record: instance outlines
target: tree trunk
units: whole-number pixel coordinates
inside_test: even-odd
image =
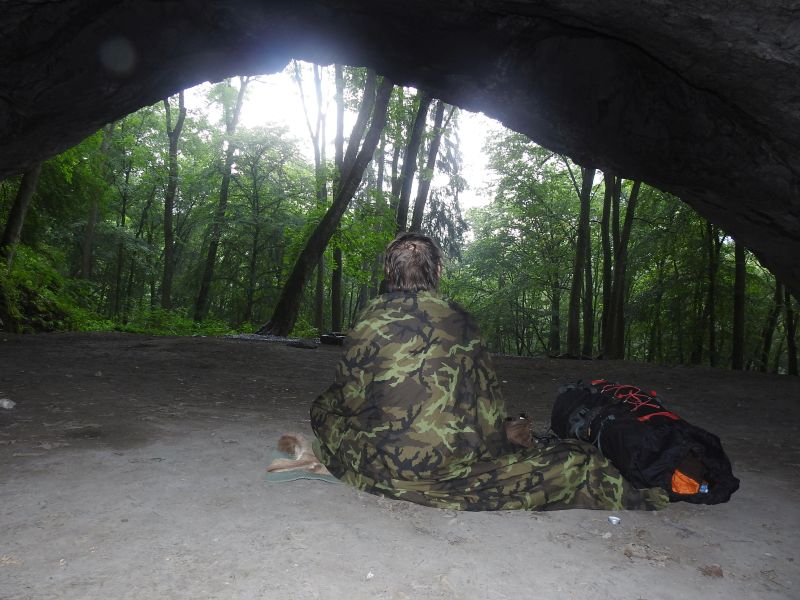
[[[91,278],[92,264],[92,254],[95,230],[99,208],[99,199],[97,194],[93,194],[86,226],[82,242],[82,253],[80,278],[89,280]],[[101,167],[104,181],[109,182],[107,163],[108,155],[108,147],[110,142],[110,138],[114,127],[114,123],[108,123],[103,130],[103,136],[100,148],[100,153],[102,160]]]
[[[432,100],[431,96],[425,90],[419,90],[417,97],[419,104],[409,140],[405,150],[401,174],[400,195],[397,210],[397,232],[406,231],[407,225],[410,196],[417,164],[417,156],[424,132],[428,110]]]
[[[583,279],[588,245],[589,227],[589,216],[592,184],[595,171],[595,168],[582,168],[582,180],[580,192],[580,212],[578,226],[573,273],[569,304],[567,339],[567,354],[572,357],[577,357],[581,356],[580,339],[580,325],[581,293],[583,289]]]
[[[733,325],[732,356],[732,369],[741,371],[744,367],[745,319],[745,295],[746,273],[746,259],[744,246],[737,241],[735,244],[735,269],[734,292]]]
[[[368,69],[365,85],[364,98],[345,153],[344,148],[343,130],[344,116],[344,85],[343,74],[340,69],[336,75],[337,97],[337,129],[335,145],[335,163],[337,175],[334,191],[335,197],[339,192],[341,185],[341,179],[353,166],[358,150],[358,144],[364,135],[370,115],[374,106],[377,78],[374,71]],[[343,259],[341,247],[337,244],[333,251],[335,267],[331,284],[332,322],[332,331],[342,331],[343,326],[342,317],[342,293]],[[379,165],[379,179],[378,190],[382,188],[382,165]],[[337,224],[337,237],[340,229]],[[382,134],[381,139],[385,139]]]
[[[707,308],[703,302],[704,291],[702,278],[699,277],[695,280],[692,298],[691,313],[693,322],[689,324],[692,329],[690,333],[691,337],[691,346],[689,358],[689,364],[698,365],[702,363],[703,344],[708,316]]]
[[[243,317],[243,322],[248,323],[252,322],[256,282],[256,276],[260,243],[260,227],[256,219],[256,225],[254,229],[249,262],[248,267],[248,284],[246,294],[246,302],[245,313]]]
[[[365,261],[364,270],[370,273],[369,283],[364,285],[359,296],[359,303],[351,321],[351,328],[355,323],[355,318],[360,310],[366,306],[368,300],[377,296],[380,283],[384,256],[381,251],[372,261]],[[385,153],[386,135],[383,131],[376,157],[378,164],[376,186],[378,193],[376,200],[376,215],[384,216],[392,201],[387,202],[383,194],[385,171]],[[382,231],[382,225],[378,221],[373,229],[376,233]],[[399,152],[394,154],[395,158],[399,156]]]
[[[438,100],[435,111],[433,137],[430,144],[428,152],[426,166],[424,172],[420,174],[417,197],[415,201],[410,231],[416,232],[420,232],[425,206],[431,183],[433,177],[435,172],[436,160],[444,128],[442,127],[445,105],[443,101]]]
[[[616,186],[616,177],[605,172],[604,177],[604,200],[601,221],[601,237],[603,260],[602,302],[601,325],[601,356],[606,357],[611,353],[611,336],[610,319],[612,311],[611,301],[612,283],[612,269],[613,259],[610,232],[611,208]]]
[[[786,338],[788,353],[788,362],[787,371],[789,375],[798,376],[798,364],[795,315],[792,303],[792,296],[788,288],[784,285],[785,322],[786,324]]]
[[[136,256],[135,252],[130,252],[128,259],[128,266],[129,270],[125,296],[125,302],[122,308],[122,318],[121,320],[123,324],[127,323],[131,308],[131,302],[136,273],[136,264],[135,260]],[[138,225],[133,238],[139,240],[143,234],[145,225],[147,221],[149,212],[155,199],[156,192],[156,188],[154,185],[151,191],[141,213]]]
[[[657,356],[660,363],[661,347],[661,309],[664,287],[664,258],[662,255],[657,264],[656,298],[653,309],[653,316],[648,343],[646,362],[650,363],[655,361]]]
[[[774,333],[783,304],[783,287],[776,277],[775,284],[775,291],[773,299],[773,305],[769,313],[766,325],[762,334],[763,346],[759,368],[759,372],[767,372],[770,352]]]
[[[550,313],[550,326],[548,343],[550,355],[557,355],[561,353],[560,337],[561,333],[560,328],[560,308],[561,290],[557,278],[553,282],[551,294]]]
[[[312,136],[316,145],[315,154],[315,171],[318,202],[320,206],[327,206],[327,181],[326,148],[326,116],[322,109],[323,103],[319,65],[315,63],[313,67],[316,100],[317,106],[316,136]],[[315,326],[320,333],[324,330],[324,305],[325,297],[324,293],[325,265],[325,258],[321,255],[317,263],[314,303],[314,320]]]
[[[92,253],[94,237],[98,214],[99,206],[98,199],[93,196],[91,204],[82,242],[82,254],[80,278],[89,280],[91,276],[92,264]]]
[[[35,192],[42,166],[40,162],[27,169],[24,173],[13,204],[10,210],[0,243],[0,251],[10,268],[12,264],[16,246],[19,242],[26,215]]]
[[[163,99],[166,115],[166,131],[169,143],[169,165],[168,184],[164,202],[164,262],[161,292],[161,308],[166,309],[171,309],[171,291],[174,274],[174,241],[173,214],[178,182],[178,145],[186,114],[186,110],[184,102],[184,92],[180,91],[178,97],[178,103],[179,111],[176,123],[173,129],[171,122],[171,113],[169,99]]]
[[[359,186],[367,165],[372,158],[378,143],[381,131],[386,121],[386,112],[393,85],[389,78],[384,78],[378,91],[370,125],[361,148],[358,152],[352,167],[342,178],[341,185],[334,199],[333,203],[311,235],[305,247],[298,258],[287,282],[282,291],[280,298],[269,323],[260,329],[258,333],[269,333],[281,336],[288,335],[294,326],[298,313],[304,286],[310,274],[311,267],[322,255],[326,246]],[[351,138],[350,144],[359,144]],[[368,102],[362,102],[362,110]]]
[[[127,218],[127,205],[132,165],[132,160],[131,158],[125,168],[124,183],[124,188],[121,195],[121,206],[118,224],[118,233],[120,237],[117,246],[117,256],[114,292],[112,310],[112,316],[116,317],[120,314],[122,297],[122,284],[125,256],[125,249],[123,239],[124,231]]]
[[[204,319],[208,311],[210,287],[212,282],[217,252],[226,211],[235,149],[232,138],[237,126],[249,78],[240,76],[240,85],[235,106],[232,114],[226,121],[226,129],[228,146],[226,152],[218,204],[208,233],[209,245],[199,292],[195,303],[194,320],[199,322]]]
[[[594,309],[594,287],[592,265],[591,242],[587,241],[588,244],[584,266],[583,316],[583,331],[582,354],[585,358],[593,356],[595,318]]]
[[[344,117],[344,81],[342,64],[335,64],[335,74],[336,98],[336,133],[334,142],[335,156],[336,179],[334,185],[334,196],[338,191],[341,178],[341,172],[343,167],[344,151],[343,125]],[[334,268],[331,281],[331,327],[334,332],[342,331],[342,289],[343,259],[341,247],[338,243],[334,249]],[[336,237],[340,237],[340,229],[337,225]]]
[[[641,185],[641,181],[634,181],[627,205],[624,223],[617,250],[615,260],[614,279],[612,289],[613,320],[612,324],[613,336],[612,352],[610,358],[623,359],[625,355],[625,317],[624,313],[626,282],[626,272],[628,247],[635,210]]]
[[[716,338],[716,283],[720,260],[720,253],[722,245],[722,240],[720,237],[718,228],[707,222],[708,266],[708,295],[705,307],[709,330],[709,362],[710,366],[715,367],[718,362],[718,344]]]

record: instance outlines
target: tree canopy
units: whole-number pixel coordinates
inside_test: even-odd
[[[252,91],[260,78],[237,78],[178,94],[108,125],[63,154],[0,183],[0,252],[0,317],[6,330],[22,332],[65,329],[116,329],[186,334],[260,330],[306,338],[351,325],[366,302],[380,292],[381,251],[397,231],[411,228],[433,236],[446,252],[447,264],[441,290],[476,315],[491,351],[510,354],[618,358],[673,364],[700,364],[797,374],[797,300],[740,244],[678,199],[644,183],[601,172],[532,143],[524,135],[500,128],[487,138],[488,181],[468,181],[460,149],[460,111],[420,90],[400,87],[366,69],[298,63],[286,67],[302,94],[309,135],[299,136],[281,123],[240,119],[253,105]],[[466,187],[488,186],[488,203],[464,211],[462,203]]]

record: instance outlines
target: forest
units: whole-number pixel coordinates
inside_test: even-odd
[[[420,231],[436,239],[448,257],[440,291],[476,316],[491,351],[511,355],[635,360],[674,365],[697,365],[797,375],[797,300],[744,246],[675,197],[642,183],[576,163],[510,130],[493,131],[486,139],[489,177],[470,186],[485,186],[490,202],[464,210],[465,179],[460,136],[461,111],[421,90],[400,86],[368,69],[292,63],[284,71],[299,89],[306,121],[305,137],[294,136],[286,125],[267,119],[257,126],[245,125],[240,117],[258,78],[241,76],[203,87],[200,107],[188,108],[187,99],[198,91],[187,90],[104,126],[73,148],[0,183],[0,319],[5,332],[26,333],[67,330],[118,331],[174,335],[215,335],[242,332],[306,338],[348,329],[367,302],[379,294],[383,248],[400,231]]]

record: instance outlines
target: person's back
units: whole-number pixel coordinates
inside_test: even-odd
[[[510,450],[502,434],[505,410],[497,379],[481,343],[477,326],[465,311],[429,291],[417,292],[388,292],[371,303],[356,326],[349,334],[344,356],[338,366],[335,383],[328,391],[328,408],[345,407],[349,414],[346,432],[342,432],[344,450],[360,472],[378,481],[385,479],[416,479],[437,480],[449,478],[459,463],[498,456]]]

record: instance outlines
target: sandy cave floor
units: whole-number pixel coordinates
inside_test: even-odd
[[[671,410],[720,436],[743,485],[728,504],[708,507],[678,503],[658,513],[620,512],[621,524],[611,526],[604,511],[462,513],[438,510],[372,496],[344,486],[308,481],[266,485],[263,474],[270,446],[284,430],[309,431],[308,406],[330,381],[340,348],[299,349],[276,343],[226,338],[163,338],[115,334],[0,335],[0,397],[16,401],[14,409],[0,411],[0,599],[255,598],[306,599],[505,599],[509,598],[642,599],[795,599],[800,597],[800,379],[699,368],[663,367],[614,361],[576,361],[498,357],[496,363],[511,414],[526,410],[543,429],[559,384],[599,376],[657,389]]]

